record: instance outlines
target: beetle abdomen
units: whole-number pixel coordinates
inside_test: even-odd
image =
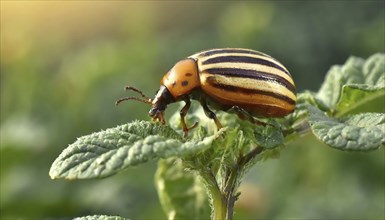
[[[273,58],[265,54],[247,49],[227,48],[225,49],[215,49],[201,52],[191,56],[197,60],[199,74],[200,76],[201,88],[205,94],[226,108],[237,105],[254,114],[267,117],[281,117],[288,114],[293,111],[296,103],[295,86],[291,76],[285,67]]]

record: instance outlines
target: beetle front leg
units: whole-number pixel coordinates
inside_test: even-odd
[[[185,117],[191,105],[191,102],[189,98],[185,98],[184,100],[186,104],[185,105],[180,111],[180,115],[181,119],[182,127],[184,134],[185,139],[188,135],[188,131],[196,127],[198,123],[196,122],[195,121],[194,125],[189,128],[187,126],[185,121]]]
[[[207,117],[209,117],[209,118],[214,120],[215,123],[218,130],[219,130],[223,127],[219,120],[218,119],[215,113],[210,109],[209,108],[207,105],[206,99],[203,96],[200,100],[200,102]]]

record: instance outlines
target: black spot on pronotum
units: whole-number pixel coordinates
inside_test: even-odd
[[[188,85],[188,81],[184,80],[186,81],[182,81],[181,85],[182,83],[182,86],[187,86]]]
[[[186,73],[185,75],[186,77],[190,77],[194,74],[190,73]]]
[[[176,86],[176,82],[175,80],[172,84],[173,88],[174,87]]]

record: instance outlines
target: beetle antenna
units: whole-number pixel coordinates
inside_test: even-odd
[[[131,86],[125,86],[124,90],[126,91],[130,90],[135,92],[139,94],[146,100],[150,100],[151,99],[146,96],[146,94],[145,96],[143,92],[136,88]]]
[[[134,97],[126,97],[118,99],[115,103],[115,105],[119,105],[121,102],[129,100],[134,100],[148,104],[152,105],[150,104],[152,104],[151,99],[142,99]]]

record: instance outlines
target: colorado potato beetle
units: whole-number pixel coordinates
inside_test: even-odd
[[[209,107],[219,110],[227,111],[233,110],[242,118],[255,121],[253,116],[260,117],[282,117],[289,114],[294,110],[296,102],[295,84],[290,73],[280,62],[268,55],[254,50],[238,48],[221,48],[202,51],[192,55],[178,62],[165,74],[160,82],[160,88],[153,99],[148,98],[139,90],[128,85],[125,90],[131,90],[140,94],[142,98],[130,97],[121,98],[115,103],[118,104],[126,100],[136,100],[152,105],[149,114],[154,120],[165,124],[164,112],[168,104],[184,100],[185,104],[180,113],[184,135],[187,136],[189,130],[196,126],[197,123],[190,127],[186,126],[185,117],[190,107],[191,103],[190,99],[198,100],[203,108],[205,113],[209,118],[213,119],[218,129],[223,127],[213,111]]]

